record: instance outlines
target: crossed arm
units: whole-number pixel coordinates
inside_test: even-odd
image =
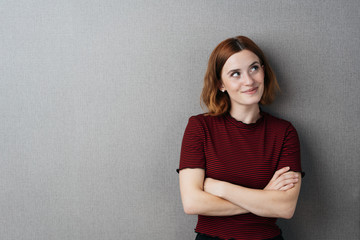
[[[301,178],[300,173],[289,171],[289,168],[283,168],[277,171],[266,187],[262,190],[248,188],[226,182],[208,178],[205,179],[205,169],[195,168],[197,169],[184,169],[180,171],[179,175],[181,196],[185,213],[190,214],[213,216],[229,216],[251,212],[256,215],[266,217],[291,218],[295,210],[301,184]]]

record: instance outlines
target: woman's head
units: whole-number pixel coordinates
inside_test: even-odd
[[[280,90],[274,74],[262,51],[253,41],[246,37],[242,36],[238,36],[238,37],[226,39],[216,47],[210,56],[206,73],[204,79],[204,85],[201,97],[203,102],[208,107],[208,114],[213,115],[220,115],[230,110],[231,104],[229,93],[223,89],[224,85],[223,76],[223,69],[229,58],[232,57],[230,61],[238,55],[233,55],[247,49],[244,53],[250,51],[250,54],[241,54],[240,55],[244,55],[237,59],[244,59],[243,56],[249,56],[254,54],[262,68],[263,74],[263,93],[259,102],[264,105],[269,104],[274,100],[276,90]]]

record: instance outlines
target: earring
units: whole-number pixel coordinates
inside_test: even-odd
[[[224,89],[220,91],[222,91],[224,94],[225,90],[226,89]]]

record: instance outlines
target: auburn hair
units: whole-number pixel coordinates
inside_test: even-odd
[[[224,64],[230,56],[245,49],[254,53],[260,59],[260,64],[264,66],[264,92],[260,101],[260,104],[265,105],[272,103],[275,97],[276,91],[280,90],[276,77],[268,62],[261,49],[250,39],[244,36],[238,36],[236,37],[227,39],[221,42],[213,51],[210,56],[206,73],[204,79],[204,84],[201,96],[202,103],[205,104],[208,110],[207,114],[214,116],[222,115],[230,110],[231,106],[231,102],[228,93],[220,91],[220,87],[222,83],[221,74]]]

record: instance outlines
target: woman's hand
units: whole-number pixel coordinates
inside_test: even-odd
[[[299,175],[292,171],[288,171],[291,169],[288,167],[284,167],[275,172],[275,173],[270,181],[264,189],[265,190],[280,190],[285,191],[290,189],[294,187],[297,182],[299,181],[298,176]]]

